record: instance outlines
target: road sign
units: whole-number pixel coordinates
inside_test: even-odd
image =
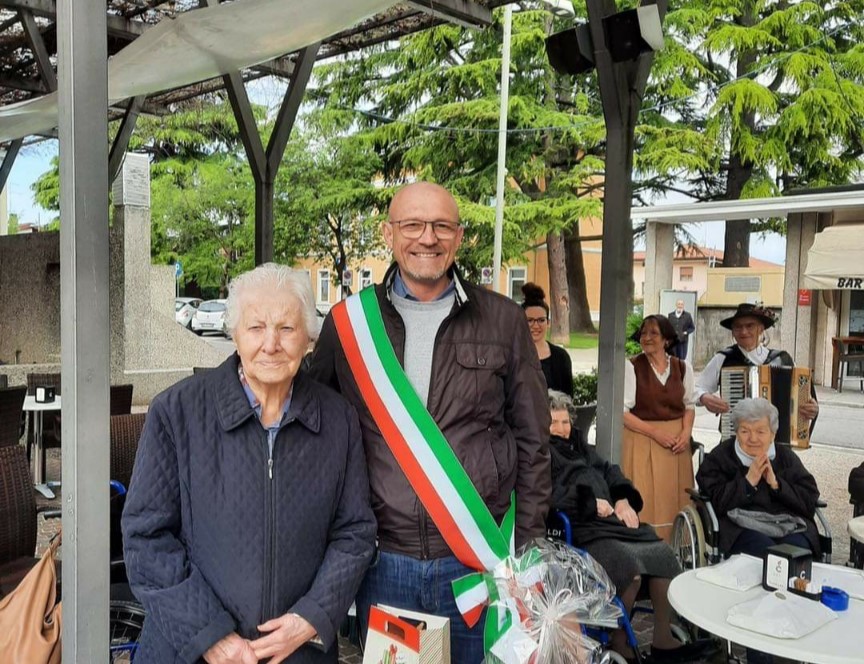
[[[485,285],[489,285],[493,283],[493,267],[481,267],[481,284]]]
[[[181,275],[182,277],[183,271],[182,266],[180,261],[176,261],[174,265],[175,271],[175,279],[179,279]]]
[[[353,282],[353,273],[351,269],[345,269],[342,273],[342,287],[351,287]]]

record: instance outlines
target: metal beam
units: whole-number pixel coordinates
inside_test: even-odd
[[[117,134],[110,149],[108,161],[109,186],[117,176],[123,163],[123,159],[131,137],[133,133],[138,116],[143,106],[147,95],[140,95],[131,99],[124,114]]]
[[[43,81],[48,91],[52,92],[57,89],[57,81],[55,72],[43,38],[41,32],[33,14],[30,10],[22,8],[18,12],[30,45],[33,52]]]
[[[15,139],[9,144],[0,167],[0,192],[5,188],[10,173],[16,159],[19,151],[23,144],[23,139]]]
[[[150,25],[141,21],[134,21],[119,16],[106,14],[102,24],[106,26],[107,33],[113,36],[131,40],[142,34]],[[0,7],[12,10],[26,10],[37,16],[56,19],[57,13],[57,5],[56,0],[0,0]]]
[[[301,50],[297,58],[288,88],[282,102],[266,151],[268,174],[274,181],[281,163],[287,143],[296,120],[297,113],[302,102],[321,43],[320,42],[310,45]]]
[[[245,85],[239,72],[232,72],[222,77],[238,127],[240,135],[254,178],[261,179],[265,177],[267,165],[265,152],[246,90]]]
[[[492,11],[487,8],[469,0],[409,0],[406,4],[414,8],[454,24],[468,28],[486,28],[492,24]]]
[[[62,465],[63,593],[62,658],[65,662],[103,662],[109,647],[109,388],[110,376],[108,175],[107,134],[107,52],[106,7],[104,0],[61,1],[57,18],[58,55],[60,163],[61,370],[63,379]]]
[[[48,92],[44,84],[40,79],[26,78],[17,78],[0,74],[0,88],[8,88],[43,94]]]
[[[751,199],[744,199],[638,207],[631,211],[631,218],[661,223],[715,222],[740,219],[762,219],[772,217],[781,217],[792,213],[825,212],[841,209],[864,208],[864,191],[858,190],[836,192],[812,193],[801,195]]]
[[[598,369],[597,449],[600,455],[614,463],[619,462],[623,420],[623,399],[626,323],[632,279],[632,225],[630,219],[632,203],[632,176],[635,128],[648,75],[653,59],[653,53],[644,54],[636,61],[614,63],[608,50],[602,19],[617,12],[615,0],[587,0],[587,7],[607,136],[604,191],[603,232]],[[659,1],[661,21],[666,11],[666,0]]]

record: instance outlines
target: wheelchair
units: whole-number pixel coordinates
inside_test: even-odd
[[[616,628],[623,629],[626,636],[627,644],[635,654],[633,659],[637,664],[641,664],[645,660],[645,656],[640,650],[638,640],[632,626],[632,622],[637,613],[654,614],[651,607],[638,602],[633,607],[629,615],[622,601],[616,596],[613,603],[622,611],[616,627],[605,625],[583,625],[582,630],[585,635],[601,644],[602,649],[601,664],[629,664],[628,660],[610,647],[611,634],[610,630]],[[563,512],[554,509],[547,520],[547,539],[562,541],[572,547],[572,525],[568,516]],[[672,624],[670,628],[677,639],[683,643],[688,643],[691,639],[690,634],[680,626]],[[642,599],[641,594],[637,601]]]
[[[691,501],[676,516],[672,524],[671,545],[682,568],[686,570],[717,564],[725,557],[725,552],[721,551],[719,545],[719,520],[708,496],[696,489],[687,489]],[[832,551],[832,537],[828,520],[822,510],[827,507],[827,503],[820,499],[817,503],[814,519],[817,524],[821,554],[819,562],[830,564]],[[704,455],[700,449],[699,457],[700,463]]]
[[[864,569],[864,462],[858,467],[853,469],[850,473],[848,483],[850,498],[849,502],[853,507],[852,519],[848,522],[847,529],[850,536],[850,552],[847,566],[859,569]]]
[[[122,535],[120,528],[120,521],[127,491],[124,485],[116,480],[111,480],[110,523],[110,591],[109,614],[109,642],[110,656],[109,663],[126,664],[134,662],[140,636],[144,624],[145,612],[142,606],[133,595],[129,586],[123,554]]]

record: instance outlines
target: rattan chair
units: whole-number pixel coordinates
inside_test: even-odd
[[[134,386],[130,384],[125,384],[121,385],[111,385],[110,390],[110,416],[121,415],[131,414],[131,410]]]
[[[125,415],[118,415],[110,417],[110,476],[112,480],[117,480],[128,488],[130,483],[138,444],[146,417],[145,412]]]
[[[0,446],[15,445],[19,443],[21,432],[20,426],[23,412],[23,405],[26,394],[26,386],[0,388]]]
[[[35,557],[37,534],[37,513],[31,476],[24,449],[20,445],[0,447],[0,599],[13,590],[37,561]]]

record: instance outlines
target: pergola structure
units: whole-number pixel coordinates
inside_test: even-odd
[[[273,203],[275,177],[315,61],[348,53],[447,22],[480,29],[491,24],[493,8],[505,4],[505,0],[410,0],[402,3],[378,2],[384,9],[352,26],[344,28],[317,41],[303,41],[302,48],[235,71],[222,71],[216,76],[165,89],[156,84],[154,92],[112,100],[109,89],[109,120],[122,120],[110,150],[108,180],[116,177],[139,113],[166,115],[172,113],[172,104],[223,89],[227,92],[239,126],[256,187],[255,246],[256,264],[273,259]],[[44,98],[57,90],[56,66],[58,53],[57,0],[0,0],[0,116],[8,105]],[[108,57],[117,56],[161,22],[177,19],[192,11],[219,5],[221,0],[104,0]],[[290,82],[268,146],[261,143],[243,83],[266,76],[277,76]],[[0,189],[4,187],[13,163],[27,136],[27,127],[7,133],[0,131],[0,141],[10,137],[0,169]],[[298,21],[320,20],[312,6],[329,4],[294,0],[297,11],[293,13]],[[56,128],[49,121],[32,132],[38,137],[57,137]],[[224,0],[226,4],[244,5],[247,0]],[[154,67],[168,68],[157,60]],[[214,49],[214,60],[223,56]],[[170,73],[164,78],[170,86]]]
[[[272,257],[272,184],[315,61],[416,32],[446,21],[476,27],[491,25],[491,11],[505,0],[416,0],[397,4],[384,0],[235,0],[222,5],[216,0],[0,0],[0,133],[8,145],[0,170],[0,186],[4,185],[21,146],[32,137],[59,137],[61,204],[61,363],[64,379],[63,416],[63,660],[71,662],[104,661],[108,650],[109,423],[109,313],[108,186],[119,168],[138,113],[169,113],[173,103],[225,87],[238,121],[256,184],[256,264]],[[224,64],[236,61],[245,44],[229,43],[220,45],[233,50],[234,60],[218,52],[218,30],[208,18],[228,11],[234,19],[225,29],[243,28],[254,12],[294,12],[294,21],[284,29],[294,35],[296,46],[232,69]],[[134,89],[140,78],[162,74],[158,67],[135,67],[150,56],[157,57],[163,41],[151,46],[152,34],[168,35],[178,25],[197,24],[211,30],[194,34],[191,28],[174,35],[174,46],[200,47],[191,58],[207,75],[196,78],[187,73],[182,83],[117,98],[117,64],[125,59],[125,89]],[[290,80],[269,145],[265,149],[253,121],[244,82],[271,73]],[[373,14],[326,32],[334,21],[345,20],[360,7],[375,7]],[[108,121],[123,118],[108,157]],[[28,113],[29,124],[15,124]],[[176,60],[178,70],[190,63]],[[270,26],[277,33],[282,25]]]

